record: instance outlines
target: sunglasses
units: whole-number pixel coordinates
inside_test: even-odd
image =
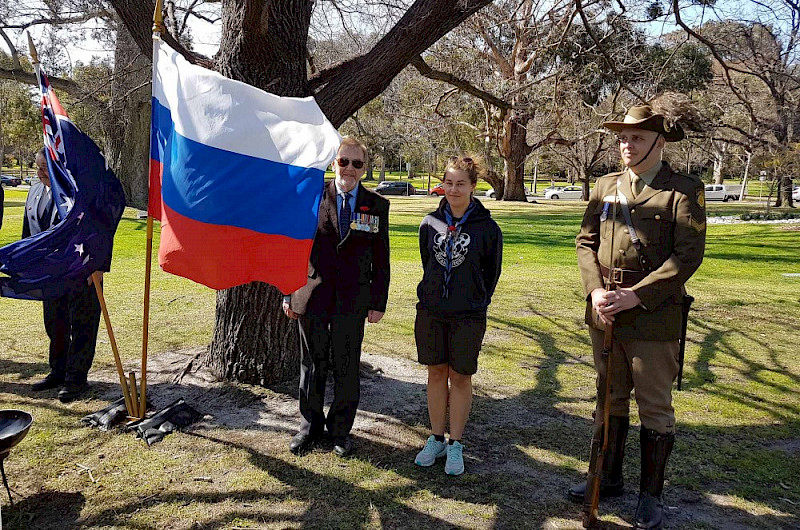
[[[337,158],[337,164],[343,168],[348,166],[351,162],[354,169],[360,169],[364,167],[364,161],[360,160],[351,160],[347,158],[343,158],[339,157],[341,158]]]
[[[473,159],[469,157],[465,157],[451,156],[450,159],[451,162],[454,163],[458,162],[460,159],[463,163],[468,164],[472,164],[474,163]]]

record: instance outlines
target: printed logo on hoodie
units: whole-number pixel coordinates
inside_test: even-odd
[[[471,239],[468,233],[460,233],[456,238],[453,246],[452,267],[457,267],[463,263],[468,252]],[[437,260],[440,265],[446,268],[447,264],[446,241],[447,232],[444,232],[435,234],[433,249]]]

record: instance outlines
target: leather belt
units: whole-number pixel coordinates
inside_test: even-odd
[[[644,271],[639,271],[620,269],[614,269],[614,283],[616,283],[618,287],[629,288],[638,283],[646,277],[648,273]],[[609,270],[607,267],[600,265],[600,271],[604,278],[609,278]]]

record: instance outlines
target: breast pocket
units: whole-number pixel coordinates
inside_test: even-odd
[[[639,226],[637,229],[638,235],[644,245],[649,247],[662,248],[671,246],[672,242],[673,216],[670,210],[649,209],[640,213]]]

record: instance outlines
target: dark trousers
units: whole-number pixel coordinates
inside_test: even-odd
[[[299,322],[301,353],[301,368],[299,394],[301,421],[299,432],[314,435],[321,435],[326,427],[333,438],[342,438],[348,435],[353,425],[360,397],[360,382],[359,375],[361,348],[364,332],[365,314],[352,315],[300,315]],[[334,398],[326,419],[323,409],[328,368],[332,369],[334,380]]]
[[[51,373],[59,377],[63,376],[66,382],[84,383],[94,358],[101,310],[94,284],[82,286],[77,292],[69,293],[58,298],[44,301],[43,308],[45,329],[50,340],[49,359]]]

